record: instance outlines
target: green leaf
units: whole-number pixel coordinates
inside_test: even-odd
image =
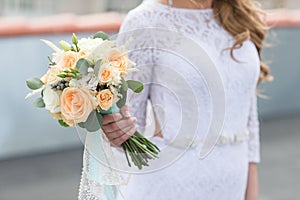
[[[119,108],[121,108],[126,104],[127,96],[127,91],[126,91],[121,88],[120,91],[121,96],[122,94],[122,98],[116,103]]]
[[[91,67],[95,65],[95,63],[91,60],[88,59],[86,60],[89,66]]]
[[[62,120],[58,120],[58,123],[63,127],[69,127],[69,125],[65,122]]]
[[[121,108],[126,104],[127,98],[128,84],[122,76],[121,83],[121,87],[119,91],[122,96],[122,98],[117,102],[117,106],[120,108]]]
[[[128,87],[129,88],[136,93],[139,93],[143,91],[144,87],[144,85],[140,82],[132,80],[129,80],[127,81]]]
[[[93,39],[100,38],[104,40],[109,40],[109,35],[108,35],[105,33],[101,31],[97,32],[93,37]]]
[[[33,106],[37,107],[38,108],[44,108],[45,106],[45,104],[43,98],[39,98],[37,99],[33,102]]]
[[[78,60],[76,64],[76,66],[80,74],[85,75],[89,74],[88,73],[89,64],[87,60],[83,58],[82,58]]]
[[[66,75],[64,74],[58,74],[57,77],[62,78],[66,78]]]
[[[100,126],[101,128],[103,124],[103,116],[98,112],[96,112],[97,119]]]
[[[82,128],[85,128],[85,124],[83,123],[78,123],[78,126]]]
[[[92,111],[87,120],[84,124],[84,125],[87,130],[87,131],[91,132],[95,132],[99,130],[101,127],[101,125],[98,120],[97,111],[93,110],[95,111]]]
[[[33,90],[36,90],[41,88],[44,84],[39,78],[31,78],[26,80],[27,87]]]
[[[128,84],[122,76],[121,81],[122,86],[121,84],[121,86],[124,91],[127,91],[128,89]]]

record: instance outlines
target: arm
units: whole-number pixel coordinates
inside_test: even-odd
[[[259,128],[259,124],[257,108],[257,98],[256,94],[253,94],[251,101],[248,124],[249,136],[250,136],[248,150],[249,165],[248,180],[245,198],[247,200],[257,200],[258,198],[258,180],[257,165],[260,161],[260,143]]]
[[[249,163],[249,167],[248,178],[247,187],[246,191],[245,200],[258,200],[258,181],[257,164],[255,163]]]

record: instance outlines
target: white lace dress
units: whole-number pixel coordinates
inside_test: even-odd
[[[123,198],[120,194],[119,199],[132,200],[235,200],[243,200],[246,188],[249,162],[260,162],[259,145],[259,124],[257,114],[256,86],[260,70],[258,53],[252,41],[246,41],[241,48],[233,52],[239,62],[234,61],[230,56],[229,51],[223,50],[232,46],[234,39],[216,22],[212,9],[200,10],[193,10],[170,7],[150,0],[144,2],[128,14],[121,28],[121,33],[138,29],[153,27],[172,30],[182,34],[192,39],[203,46],[215,64],[224,84],[226,110],[222,136],[231,136],[237,133],[249,133],[249,139],[238,142],[226,142],[220,145],[216,145],[209,155],[203,159],[197,158],[198,148],[192,148],[186,151],[181,157],[165,168],[149,173],[132,175],[128,185],[121,187]],[[199,91],[196,95],[200,102],[199,109],[201,111],[199,115],[203,125],[197,128],[197,138],[205,136],[211,115],[209,103],[205,104],[207,95],[200,80],[196,80],[193,76],[193,72],[188,71],[187,64],[175,55],[171,55],[158,49],[147,49],[132,53],[131,57],[142,71],[133,75],[132,79],[137,79],[145,83],[153,83],[154,79],[170,79],[169,73],[158,73],[157,68],[161,66],[181,68],[189,77],[194,90]],[[138,127],[143,131],[147,123],[147,104],[148,100],[154,105],[159,105],[164,109],[164,118],[165,124],[162,129],[164,139],[153,138],[154,141],[163,143],[171,138],[178,127],[179,115],[176,114],[176,104],[174,100],[165,88],[158,84],[147,84],[143,93],[135,96],[129,102],[132,115],[138,117]],[[164,44],[164,37],[159,41]],[[145,38],[145,43],[151,39]],[[143,46],[143,40],[139,45]],[[157,117],[160,120],[159,113]]]
[[[256,95],[256,86],[260,70],[257,51],[252,41],[247,41],[233,53],[238,62],[234,61],[226,49],[232,46],[234,39],[216,22],[212,9],[202,10],[195,10],[172,8],[150,0],[144,2],[128,14],[122,26],[120,33],[124,34],[129,31],[141,30],[140,38],[133,43],[132,50],[138,50],[130,53],[131,59],[136,62],[140,72],[132,74],[132,79],[139,80],[145,83],[145,89],[141,94],[133,96],[129,101],[131,113],[138,118],[138,127],[142,133],[149,122],[146,103],[150,102],[155,108],[157,118],[165,139],[152,138],[162,149],[169,145],[174,145],[174,149],[181,147],[170,142],[182,127],[186,127],[179,134],[187,136],[190,132],[190,127],[194,127],[194,119],[197,115],[200,120],[195,130],[197,142],[181,156],[162,168],[150,173],[132,175],[128,184],[120,187],[122,195],[118,195],[118,199],[133,200],[221,200],[243,200],[246,188],[249,162],[259,162],[260,158],[259,151],[259,126],[257,114]],[[214,63],[224,87],[225,115],[220,139],[215,147],[205,158],[199,159],[198,153],[201,148],[201,139],[208,136],[208,128],[211,124],[213,105],[204,80],[200,78],[187,61],[177,55],[163,48],[170,44],[169,35],[158,37],[146,29],[152,28],[167,29],[191,39],[205,50]],[[84,166],[79,198],[83,200],[96,199],[102,200],[105,187],[88,181],[87,176],[87,170]],[[180,99],[192,99],[186,91],[188,87],[182,86],[185,81],[194,92],[197,102],[196,106],[189,102],[182,109],[189,115],[181,115],[180,105]],[[187,49],[184,53],[198,56],[198,52],[189,51],[189,45],[178,46]],[[204,59],[203,54],[199,54],[199,59]],[[173,41],[174,49],[178,44]],[[158,161],[164,161],[162,156]],[[96,171],[101,169],[91,169]]]

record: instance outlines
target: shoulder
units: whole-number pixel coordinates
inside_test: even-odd
[[[152,1],[143,1],[140,5],[133,9],[129,11],[122,24],[120,30],[120,32],[129,31],[142,28],[151,27],[153,23],[155,20],[155,13],[156,11],[151,2]]]

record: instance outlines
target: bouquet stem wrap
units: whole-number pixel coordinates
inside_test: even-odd
[[[116,160],[113,153],[112,148],[101,130],[93,133],[88,133],[86,137],[84,154],[83,159],[83,166],[82,175],[79,192],[79,200],[116,200],[118,191],[118,186],[126,184],[128,181],[128,177],[126,178],[115,170],[110,167],[112,166],[116,166]],[[108,114],[115,113],[119,112],[119,108],[115,105],[107,111],[100,113],[103,114]]]

